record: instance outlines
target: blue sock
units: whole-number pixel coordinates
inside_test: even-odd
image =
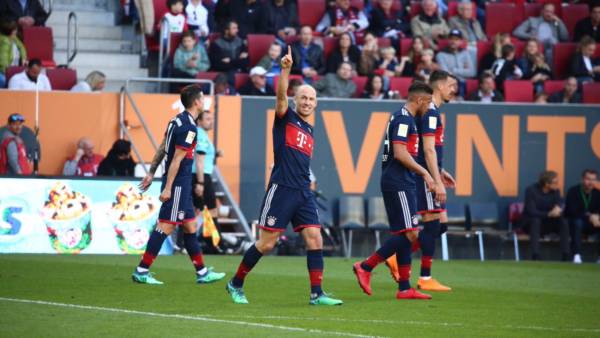
[[[412,243],[403,234],[398,237],[401,237],[400,244],[396,252],[396,258],[398,266],[400,278],[399,285],[399,290],[402,291],[410,289],[411,258],[412,250],[411,252]]]
[[[189,256],[195,268],[197,273],[205,273],[205,267],[201,250],[198,240],[195,233],[184,233],[183,237],[184,245]]]
[[[389,237],[377,251],[361,263],[361,267],[365,270],[371,272],[377,265],[393,255],[396,251],[399,246],[401,241],[401,237],[406,237],[403,235],[393,235]]]
[[[432,220],[434,221],[424,222],[424,228],[419,234],[419,240],[421,244],[422,259],[421,260],[421,277],[431,277],[431,264],[432,260],[435,250],[435,240],[438,236],[440,229],[440,224],[439,220]]]
[[[157,227],[151,234],[146,246],[146,249],[138,266],[140,268],[148,270],[158,255],[163,243],[168,236]]]
[[[262,256],[262,253],[257,249],[255,245],[252,245],[245,254],[241,262],[235,275],[232,279],[231,282],[234,287],[240,288],[243,286],[244,280],[246,276],[258,262]]]
[[[323,293],[321,285],[324,266],[323,253],[321,249],[317,250],[307,250],[307,266],[309,273],[311,289],[311,295],[319,296]]]

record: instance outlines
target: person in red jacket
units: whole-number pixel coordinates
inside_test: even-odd
[[[28,157],[25,145],[22,138],[20,136],[25,120],[23,116],[19,114],[11,114],[8,118],[7,130],[2,136],[0,140],[0,174],[17,175],[30,175],[32,172],[32,164]]]
[[[94,143],[89,138],[83,137],[78,141],[75,155],[66,161],[63,170],[63,175],[68,176],[87,176],[89,177],[98,175],[97,174],[99,163],[105,158],[101,155],[94,153]]]

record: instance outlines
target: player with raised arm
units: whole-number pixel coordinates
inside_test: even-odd
[[[203,256],[196,235],[196,219],[192,203],[192,174],[191,169],[197,137],[197,132],[195,120],[202,108],[204,99],[201,89],[195,85],[191,85],[184,88],[181,93],[180,98],[185,110],[170,121],[166,130],[164,145],[158,150],[163,149],[166,156],[166,171],[162,181],[161,193],[159,198],[162,203],[159,214],[158,224],[148,240],[145,252],[139,264],[132,275],[133,281],[138,283],[153,284],[164,284],[154,278],[149,269],[159,252],[165,239],[173,232],[176,226],[182,226],[184,230],[184,244],[196,271],[196,283],[210,283],[224,278],[225,274],[215,272],[204,265]],[[146,176],[140,185],[141,190],[147,189],[151,183]],[[157,154],[156,159],[161,154]]]
[[[411,257],[411,245],[417,240],[419,232],[416,210],[416,184],[415,175],[421,176],[429,188],[434,187],[434,180],[426,169],[417,163],[419,140],[415,121],[427,111],[431,102],[433,92],[430,86],[422,82],[414,82],[409,88],[407,102],[401,110],[393,113],[387,127],[382,160],[381,188],[390,227],[391,235],[387,241],[374,253],[364,261],[354,263],[353,269],[358,281],[359,285],[366,294],[372,295],[370,283],[371,272],[376,266],[395,254],[399,268],[400,277],[398,281],[399,289],[396,295],[396,299],[431,299],[429,295],[421,293],[410,287]]]
[[[303,85],[298,88],[294,100],[296,110],[289,108],[287,94],[289,74],[293,62],[291,49],[288,45],[288,52],[281,60],[281,73],[277,88],[276,107],[276,114],[272,132],[274,153],[274,165],[267,190],[260,211],[259,225],[260,229],[258,241],[248,249],[234,276],[228,283],[226,289],[235,304],[248,304],[243,288],[245,278],[262,256],[272,250],[290,221],[295,231],[300,233],[305,242],[307,250],[307,264],[310,280],[310,305],[342,305],[342,301],[329,297],[321,288],[324,264],[323,260],[321,228],[315,198],[310,189],[310,161],[313,151],[313,127],[308,122],[309,118],[315,111],[317,102],[315,89],[309,85]]]

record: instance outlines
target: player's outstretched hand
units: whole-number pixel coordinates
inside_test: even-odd
[[[451,188],[449,189],[455,188],[456,184],[456,182],[452,175],[446,171],[442,169],[441,174],[441,178],[446,188]]]
[[[291,69],[293,61],[292,56],[291,48],[288,44],[288,50],[287,54],[282,57],[281,61],[281,65],[282,69],[286,69],[287,70]]]
[[[164,189],[160,196],[159,195],[159,200],[164,203],[171,199],[171,191],[167,189]]]
[[[142,193],[147,191],[150,186],[151,186],[153,178],[153,175],[149,174],[147,174],[143,179],[138,186],[139,189]]]

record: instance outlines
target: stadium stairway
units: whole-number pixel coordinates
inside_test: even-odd
[[[69,67],[77,69],[78,80],[84,79],[92,70],[98,70],[106,74],[107,80],[105,91],[119,91],[125,80],[131,77],[147,76],[147,70],[140,67],[139,37],[135,35],[133,26],[120,26],[116,24],[116,16],[113,2],[109,0],[54,0],[52,13],[46,24],[53,29],[55,47],[54,52],[54,59],[57,64],[66,64],[67,56],[67,28],[68,16],[71,11],[77,13],[79,38],[78,53]]]

